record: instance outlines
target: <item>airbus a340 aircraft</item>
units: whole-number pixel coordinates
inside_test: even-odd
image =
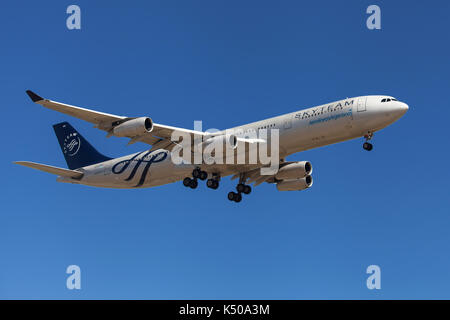
[[[102,155],[67,122],[54,125],[54,129],[69,169],[62,168],[25,161],[19,161],[15,163],[57,175],[57,181],[109,188],[141,188],[158,186],[182,180],[185,187],[196,189],[199,180],[207,180],[206,185],[213,190],[218,188],[221,177],[232,175],[240,180],[235,190],[228,193],[229,201],[241,202],[242,194],[249,194],[251,190],[250,184],[258,185],[264,182],[275,184],[279,191],[303,190],[311,187],[313,181],[311,177],[312,165],[307,161],[293,162],[285,160],[286,156],[302,151],[364,136],[363,149],[370,151],[373,146],[369,141],[373,137],[373,133],[386,127],[402,117],[408,109],[408,105],[390,96],[373,95],[350,98],[306,109],[233,128],[236,133],[231,135],[223,131],[211,133],[173,127],[155,123],[148,117],[140,117],[134,118],[109,114],[69,105],[45,99],[28,90],[27,93],[32,101],[45,107],[92,123],[98,128],[107,132],[108,136],[127,137],[131,139],[129,143],[142,142],[151,145],[151,149],[114,159]],[[245,138],[249,131],[255,132],[261,129],[279,129],[279,154],[276,173],[272,174],[261,174],[261,168],[265,166],[260,163],[244,164],[175,163],[171,151],[179,145],[172,138],[174,132],[202,138],[193,139],[193,144],[198,143],[206,145],[212,141],[222,140],[227,142],[233,150],[240,141],[245,144],[260,143],[260,139],[253,140]]]

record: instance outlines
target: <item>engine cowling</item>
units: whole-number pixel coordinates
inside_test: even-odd
[[[278,191],[297,191],[306,189],[312,186],[313,182],[313,180],[311,176],[307,175],[306,177],[298,179],[287,180],[283,180],[283,181],[277,183],[277,187]]]
[[[275,176],[276,179],[280,180],[284,180],[299,179],[308,176],[312,173],[312,166],[310,162],[306,161],[300,161],[302,162],[297,162],[288,164],[280,168]]]
[[[151,132],[153,129],[153,123],[151,119],[147,117],[142,117],[130,120],[129,120],[113,128],[113,134],[118,137],[134,137],[142,135]]]
[[[231,149],[235,149],[236,148],[238,144],[238,140],[236,136],[232,134],[228,134],[230,135],[221,135],[212,137],[207,139],[203,142],[203,146],[205,147],[214,143],[217,143],[220,147],[220,145],[230,147]]]

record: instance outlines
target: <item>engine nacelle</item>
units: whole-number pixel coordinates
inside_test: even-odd
[[[311,176],[307,175],[306,177],[299,179],[285,180],[277,183],[277,187],[278,191],[297,191],[306,189],[312,186],[313,182],[313,180]]]
[[[142,117],[130,120],[129,120],[113,128],[113,134],[118,137],[134,137],[142,135],[151,132],[153,129],[153,123],[151,119],[147,117]]]
[[[306,161],[300,161],[302,162],[297,162],[288,164],[280,168],[275,176],[276,179],[280,180],[295,179],[299,179],[308,176],[312,173],[312,166],[310,162]]]
[[[217,143],[218,146],[225,146],[234,149],[237,147],[238,143],[238,139],[235,135],[231,134],[227,135],[222,135],[216,136],[206,139],[203,143],[203,147],[205,147],[214,143]]]

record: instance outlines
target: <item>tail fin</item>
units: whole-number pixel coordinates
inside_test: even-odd
[[[100,153],[80,134],[67,122],[63,122],[54,125],[53,127],[66,161],[69,169],[72,170],[86,166],[110,160],[111,158],[105,156]]]

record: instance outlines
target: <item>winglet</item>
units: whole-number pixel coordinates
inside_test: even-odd
[[[37,102],[43,100],[44,100],[44,99],[32,91],[30,90],[26,90],[26,92],[33,102]]]

